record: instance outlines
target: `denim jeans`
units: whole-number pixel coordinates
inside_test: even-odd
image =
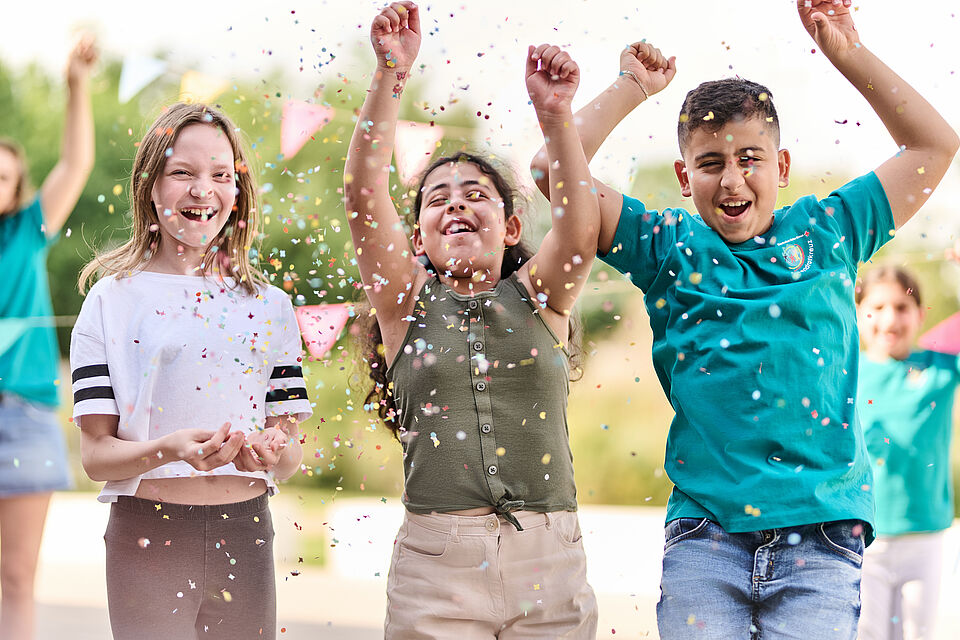
[[[660,601],[657,606],[658,625],[661,639],[784,640],[852,640],[856,637],[860,606],[861,567],[864,547],[863,523],[855,520],[821,523],[743,533],[729,533],[712,520],[680,517],[666,525]]]

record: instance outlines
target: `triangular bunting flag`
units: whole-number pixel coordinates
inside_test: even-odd
[[[296,317],[304,341],[311,356],[315,358],[323,358],[336,343],[349,318],[351,304],[347,303],[334,304],[306,305],[295,308]]]
[[[229,87],[228,81],[195,71],[187,71],[181,78],[180,100],[189,103],[210,103]]]
[[[118,100],[121,104],[127,102],[154,80],[165,72],[169,63],[165,61],[142,56],[131,55],[124,58],[119,81]]]
[[[299,151],[315,132],[331,121],[335,113],[334,108],[296,100],[290,100],[284,103],[282,115],[281,132],[281,152],[286,159],[290,159]]]
[[[960,354],[960,312],[957,312],[936,325],[919,338],[918,343],[922,348],[934,351],[951,354]]]
[[[442,126],[401,120],[397,124],[395,142],[395,157],[398,174],[401,182],[406,184],[426,167],[429,160],[437,147],[437,143],[443,138],[444,130]]]

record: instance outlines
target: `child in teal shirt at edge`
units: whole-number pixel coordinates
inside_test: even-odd
[[[858,354],[853,292],[858,264],[868,259],[918,210],[947,170],[958,146],[958,137],[933,107],[861,44],[850,14],[850,1],[813,0],[797,3],[801,22],[830,61],[871,104],[900,150],[873,172],[856,179],[821,200],[809,195],[775,212],[777,190],[788,183],[791,157],[779,144],[779,128],[769,89],[739,78],[705,83],[687,94],[678,125],[682,159],[674,163],[683,196],[692,198],[699,216],[679,209],[647,211],[642,203],[596,181],[602,219],[598,254],[643,290],[653,332],[653,360],[659,379],[676,413],[668,438],[664,466],[675,487],[668,505],[658,623],[661,638],[855,638],[860,607],[859,591],[863,548],[874,537],[871,469],[855,409]],[[648,43],[638,42],[621,52],[621,77],[576,115],[578,128],[588,160],[623,117],[674,79],[677,64]],[[545,189],[546,162],[539,153],[531,165],[540,188]]]
[[[860,625],[860,640],[916,640],[935,638],[943,559],[943,535],[954,519],[952,482],[949,456],[955,391],[960,385],[960,360],[956,355],[912,348],[925,315],[917,280],[900,267],[880,267],[867,272],[857,289],[856,297],[861,340],[865,348],[860,360],[857,404],[874,473],[877,539],[865,555],[862,588],[863,607]]]

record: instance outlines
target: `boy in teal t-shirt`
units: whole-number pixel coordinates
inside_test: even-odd
[[[870,467],[856,411],[857,362],[854,284],[858,264],[870,258],[919,208],[947,170],[959,144],[956,134],[928,103],[861,44],[850,14],[850,1],[809,0],[798,4],[801,21],[828,59],[866,97],[901,149],[873,172],[854,180],[822,200],[809,196],[775,211],[778,188],[789,182],[790,153],[779,147],[779,126],[769,89],[740,78],[704,83],[686,95],[678,127],[682,159],[674,163],[683,196],[692,198],[698,216],[679,209],[648,211],[641,203],[597,181],[602,219],[598,254],[643,289],[653,334],[653,360],[659,379],[676,413],[668,437],[664,468],[676,486],[669,500],[658,621],[661,638],[852,638],[856,635],[862,550],[872,537],[873,504]],[[575,116],[588,159],[625,115],[674,79],[675,61],[642,41],[621,53],[621,78]],[[547,175],[539,155],[532,167]]]

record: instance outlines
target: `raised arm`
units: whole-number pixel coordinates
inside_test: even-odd
[[[596,252],[599,227],[599,211],[598,202],[571,109],[571,102],[579,83],[579,68],[567,53],[552,45],[529,46],[526,61],[526,85],[543,133],[549,166],[548,175],[552,226],[535,255],[521,270],[520,277],[529,282],[541,303],[562,316],[569,315],[585,283]]]
[[[620,56],[620,75],[609,87],[575,114],[574,121],[578,129],[586,160],[589,162],[612,131],[632,110],[651,96],[663,90],[672,80],[676,72],[675,57],[665,58],[659,49],[646,42],[636,42],[622,50]],[[597,180],[595,184],[600,205],[602,227],[599,236],[599,249],[602,254],[609,251],[616,231],[622,204],[622,193]],[[543,147],[535,155],[530,166],[539,190],[549,198],[547,149]]]
[[[76,45],[69,56],[66,73],[68,95],[60,158],[41,186],[40,197],[47,236],[53,236],[63,225],[76,205],[94,165],[94,126],[89,87],[89,78],[92,67],[98,57],[93,37],[85,36]]]
[[[875,170],[891,205],[896,228],[902,226],[919,210],[947,171],[960,143],[956,133],[940,115],[920,94],[862,45],[850,13],[851,0],[834,3],[830,0],[798,0],[798,10],[802,24],[829,60],[865,98],[881,120],[900,150]]]
[[[408,302],[413,296],[412,287],[419,271],[423,271],[414,258],[399,215],[389,193],[389,176],[401,95],[419,48],[421,38],[418,8],[414,2],[392,3],[374,19],[371,28],[371,40],[377,60],[376,68],[351,141],[344,170],[344,193],[347,216],[362,278],[368,298],[376,310],[386,345],[394,342],[390,328],[402,324],[398,320],[407,314]]]
[[[183,429],[157,439],[141,442],[124,440],[117,437],[119,418],[115,415],[90,414],[78,417],[81,434],[81,450],[82,464],[88,476],[95,481],[124,480],[144,473],[172,461],[184,460],[200,471],[219,467],[232,461],[240,450],[244,440],[242,432],[229,432],[230,424],[226,423],[215,431],[199,429]]]

